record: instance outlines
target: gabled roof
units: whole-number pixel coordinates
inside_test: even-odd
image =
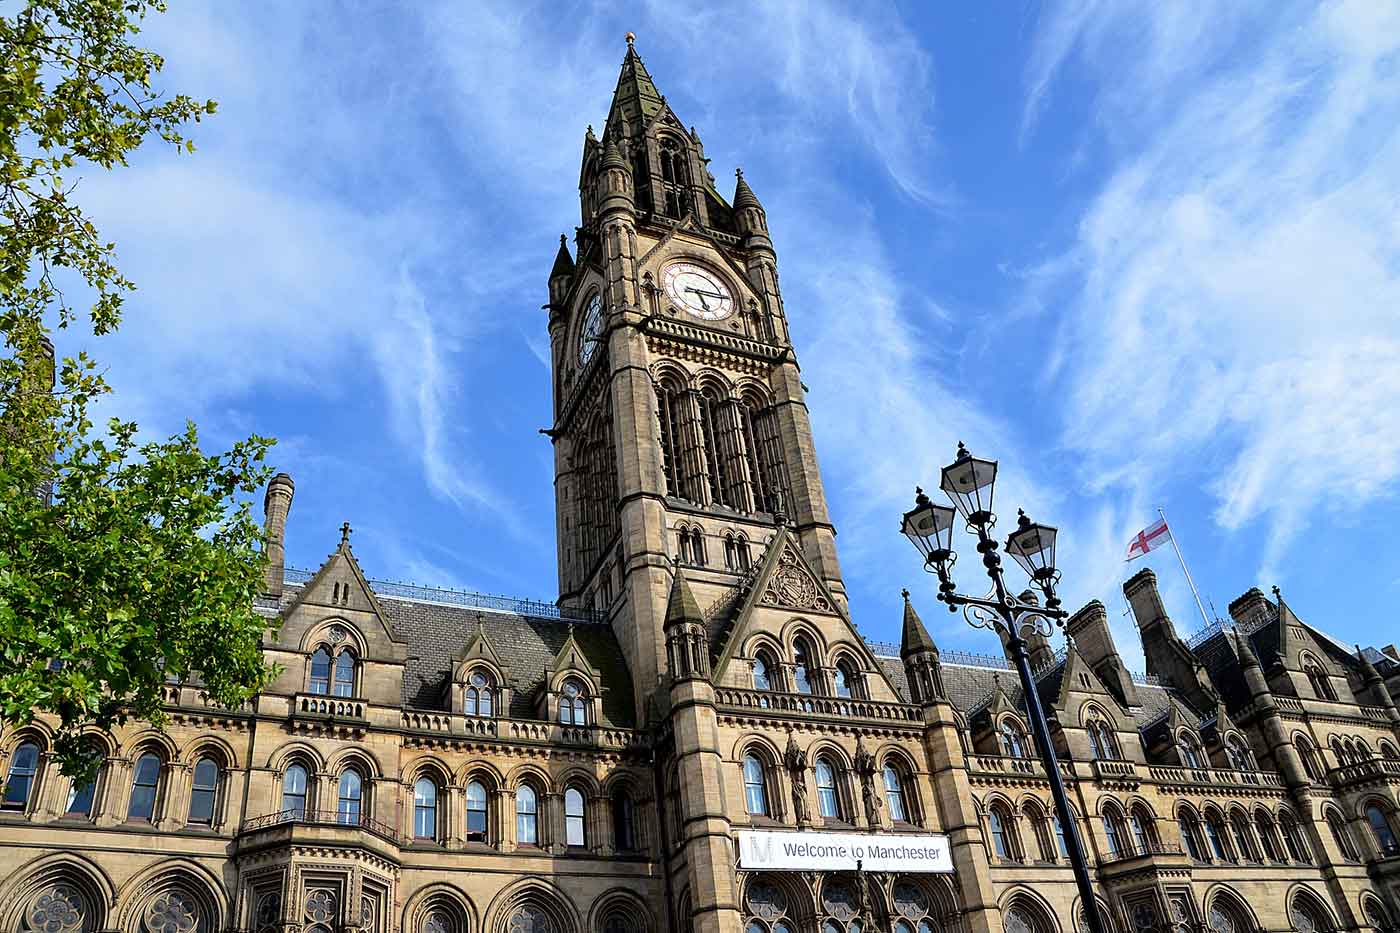
[[[349,542],[350,528],[348,523],[342,526],[341,542],[308,582],[294,592],[290,602],[280,613],[287,618],[298,608],[307,604],[312,604],[352,610],[372,612],[383,620],[384,616],[379,603],[354,556]]]

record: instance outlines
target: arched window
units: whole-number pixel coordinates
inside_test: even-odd
[[[1378,804],[1373,803],[1367,806],[1365,813],[1368,822],[1371,828],[1379,851],[1384,858],[1400,854],[1400,850],[1395,833],[1386,815]]]
[[[750,753],[743,759],[743,772],[747,813],[752,815],[771,816],[768,802],[766,780],[766,770],[763,763],[756,754]]]
[[[573,847],[582,847],[586,845],[585,820],[585,803],[583,793],[576,788],[571,787],[566,790],[564,797],[565,813],[565,835],[566,845]]]
[[[788,916],[788,899],[782,889],[766,876],[757,876],[748,883],[745,893],[745,904],[748,917],[744,933],[795,933],[797,926]]]
[[[1069,859],[1067,840],[1064,828],[1059,818],[1058,814],[1051,814],[1051,821],[1056,841],[1057,848],[1060,858]]]
[[[693,563],[690,533],[688,527],[682,527],[677,530],[677,536],[678,558],[680,563],[688,565]]]
[[[1324,700],[1333,701],[1337,700],[1337,695],[1333,687],[1329,676],[1317,661],[1310,659],[1304,662],[1304,672],[1312,688],[1316,698]]]
[[[837,662],[834,672],[834,687],[836,696],[849,698],[853,697],[853,685],[856,681],[856,675],[849,660],[842,658]]]
[[[1358,853],[1347,826],[1339,813],[1332,809],[1325,816],[1332,834],[1344,858],[1350,861],[1360,861]]]
[[[1229,851],[1225,838],[1225,831],[1223,820],[1217,813],[1207,813],[1204,822],[1205,830],[1214,858],[1220,861],[1234,861]]]
[[[1333,929],[1333,923],[1327,913],[1310,898],[1298,895],[1294,899],[1288,915],[1295,933],[1322,933]]]
[[[899,769],[894,763],[887,763],[883,769],[883,778],[886,801],[891,820],[898,822],[910,822],[910,813],[905,801],[904,783]]]
[[[724,535],[724,552],[725,566],[727,570],[734,571],[738,569],[737,547],[735,537],[731,532]]]
[[[354,768],[346,768],[341,774],[338,784],[337,821],[345,825],[359,825],[361,821],[363,789],[362,775]]]
[[[1001,805],[997,804],[988,809],[988,820],[991,834],[994,853],[999,859],[1009,861],[1015,859],[1016,846],[1009,815]]]
[[[1198,740],[1190,732],[1183,731],[1178,735],[1177,746],[1181,764],[1185,767],[1200,770],[1206,767],[1204,755]]]
[[[767,653],[761,651],[756,654],[753,664],[753,686],[755,690],[768,691],[773,689],[771,673],[772,669],[772,659]]]
[[[1010,717],[1006,717],[1001,721],[998,733],[998,738],[1003,756],[1021,759],[1027,757],[1027,748],[1024,734],[1015,720]]]
[[[811,652],[806,638],[798,637],[794,643],[794,659],[793,678],[797,692],[804,694],[813,693],[811,663]]]
[[[93,806],[97,784],[101,777],[101,770],[96,777],[81,785],[71,784],[65,811],[65,817],[89,817]]]
[[[1151,815],[1143,805],[1137,804],[1131,809],[1129,821],[1137,853],[1144,854],[1153,852],[1156,842],[1154,821]]]
[[[940,927],[935,925],[936,919],[933,915],[935,902],[929,896],[924,886],[906,877],[897,879],[894,884],[892,890],[896,918],[893,929],[899,933],[932,933]]]
[[[751,557],[749,543],[748,539],[742,534],[738,534],[735,539],[735,545],[737,561],[737,569],[741,572],[749,571],[751,564]]]
[[[151,822],[155,812],[159,785],[163,768],[161,758],[153,752],[148,752],[138,759],[133,772],[133,782],[128,811],[128,820]]]
[[[1242,740],[1237,736],[1232,735],[1227,739],[1225,747],[1228,759],[1232,768],[1238,771],[1245,772],[1255,770],[1255,760],[1251,752]]]
[[[537,796],[535,790],[529,785],[521,785],[516,791],[516,813],[517,823],[516,827],[517,843],[524,845],[538,845],[538,827]]]
[[[27,806],[37,778],[40,753],[38,745],[32,742],[23,742],[15,750],[12,756],[4,791],[3,810],[25,810]]]
[[[203,757],[198,760],[193,771],[188,819],[189,823],[209,825],[213,823],[220,780],[220,769],[218,763],[210,757]]]
[[[681,460],[684,450],[682,425],[687,421],[688,403],[684,388],[672,378],[666,376],[655,384],[660,435],[667,492],[670,496],[698,501],[688,482],[688,468]],[[688,552],[681,555],[682,562],[689,562]],[[688,543],[682,539],[681,543],[688,551]]]
[[[1363,909],[1368,924],[1375,933],[1384,933],[1392,928],[1384,907],[1379,900],[1373,897],[1369,897],[1363,901]]]
[[[1207,862],[1208,858],[1200,836],[1200,827],[1199,822],[1193,813],[1183,808],[1178,814],[1178,828],[1184,845],[1188,853],[1193,860],[1199,862]]]
[[[1272,818],[1264,810],[1257,810],[1254,816],[1255,827],[1258,835],[1264,859],[1271,862],[1281,862],[1286,861],[1283,857]]]
[[[61,877],[54,883],[45,883],[32,892],[20,912],[18,930],[22,933],[78,933],[95,929],[102,924],[96,923],[97,913],[92,902],[78,886]]]
[[[1396,746],[1387,741],[1382,740],[1379,744],[1380,756],[1385,759],[1394,760],[1400,759],[1400,751],[1397,751]]]
[[[471,716],[492,717],[494,709],[494,680],[488,671],[479,668],[472,671],[469,677],[465,695],[465,714]]]
[[[438,786],[433,779],[425,776],[418,779],[414,786],[414,837],[420,839],[437,839]]]
[[[340,651],[336,658],[332,690],[333,695],[341,697],[349,697],[354,695],[356,661],[355,655],[347,648]]]
[[[570,679],[563,684],[559,700],[559,722],[566,725],[582,726],[587,724],[586,705],[586,697],[583,686],[578,680]]]
[[[1109,809],[1104,811],[1102,819],[1108,853],[1111,858],[1118,858],[1127,854],[1124,845],[1122,817],[1116,810]]]
[[[790,497],[787,474],[777,416],[774,406],[752,394],[747,394],[739,410],[744,447],[756,511],[774,514],[785,514]]]
[[[817,790],[819,813],[823,818],[832,819],[837,819],[841,818],[840,805],[836,780],[837,769],[829,759],[823,757],[817,759],[815,766],[815,774]]]
[[[1091,711],[1086,721],[1085,726],[1089,738],[1092,757],[1096,760],[1115,760],[1120,757],[1116,740],[1112,729],[1097,711]]]
[[[1253,834],[1250,822],[1246,815],[1241,811],[1236,811],[1231,815],[1230,824],[1239,860],[1258,862],[1259,858],[1253,840]]]
[[[611,800],[613,824],[614,848],[622,852],[634,851],[640,848],[637,837],[635,819],[635,809],[630,795],[624,786],[614,789]]]
[[[693,565],[702,567],[707,564],[707,557],[705,543],[701,530],[697,527],[690,530],[690,540],[691,562]]]
[[[473,780],[468,783],[465,794],[466,822],[467,838],[472,841],[486,841],[488,825],[487,792],[481,781]]]
[[[321,646],[311,655],[311,668],[308,689],[309,693],[324,695],[330,693],[331,671],[332,664],[330,653],[326,647]]]
[[[1297,821],[1290,812],[1285,811],[1280,814],[1279,823],[1287,849],[1291,859],[1299,863],[1310,863],[1309,851]]]
[[[304,818],[308,801],[308,774],[306,768],[299,764],[293,764],[286,769],[283,781],[282,810],[291,814],[293,819],[299,820]]]

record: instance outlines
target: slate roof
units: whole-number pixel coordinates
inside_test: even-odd
[[[538,718],[535,691],[543,684],[572,627],[574,637],[590,665],[598,670],[603,690],[602,705],[604,724],[628,729],[635,726],[631,678],[611,627],[604,623],[574,623],[531,616],[385,597],[381,599],[382,610],[398,636],[408,643],[410,657],[404,673],[403,706],[421,709],[446,709],[444,688],[455,660],[480,622],[489,642],[509,671],[512,691],[509,715],[521,719]]]

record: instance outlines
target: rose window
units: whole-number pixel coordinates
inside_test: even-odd
[[[157,897],[147,908],[144,919],[144,923],[148,933],[192,933],[198,925],[198,913],[192,901],[183,892],[166,892]]]
[[[84,927],[84,902],[76,890],[66,885],[55,885],[39,894],[26,914],[25,919],[28,929],[37,933],[75,933]]]

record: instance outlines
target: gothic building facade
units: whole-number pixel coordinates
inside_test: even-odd
[[[586,133],[579,182],[582,216],[573,251],[562,241],[548,282],[560,596],[546,605],[370,582],[352,552],[348,531],[315,573],[283,571],[294,484],[282,474],[267,489],[266,655],[282,673],[244,709],[211,708],[195,684],[168,684],[169,728],[159,732],[135,723],[93,738],[106,760],[96,784],[76,788],[51,764],[46,723],[0,735],[0,929],[7,933],[652,933],[1073,933],[1084,919],[1017,682],[1004,657],[941,653],[906,596],[900,646],[867,642],[851,622],[764,208],[740,173],[731,198],[720,195],[700,141],[661,96],[630,42],[604,129]],[[1393,647],[1350,651],[1300,619],[1281,597],[1251,589],[1230,607],[1231,621],[1183,639],[1164,610],[1150,570],[1124,585],[1142,637],[1148,675],[1126,669],[1097,600],[1072,615],[1064,647],[1033,643],[1037,680],[1106,923],[1116,933],[1394,930],[1400,913],[1400,658]],[[945,836],[952,871],[753,870],[737,861],[736,835],[749,830],[860,835],[885,841]]]

